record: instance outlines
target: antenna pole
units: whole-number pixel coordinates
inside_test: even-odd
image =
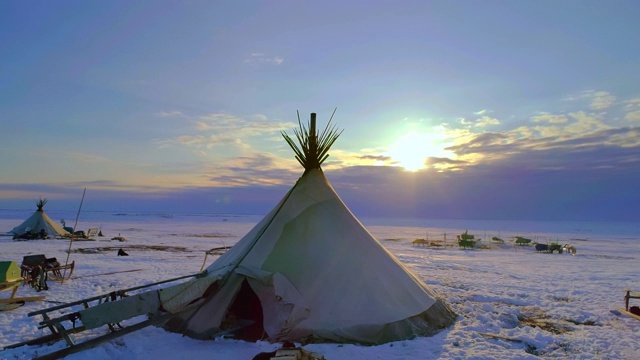
[[[69,247],[67,253],[64,270],[63,273],[61,280],[61,284],[63,284],[64,283],[64,279],[66,275],[66,270],[68,263],[70,255],[72,245],[73,241],[73,236],[74,234],[72,232],[70,239]],[[86,191],[86,187],[84,189],[81,201],[73,229],[74,233],[76,228],[79,216],[83,202],[85,195]]]

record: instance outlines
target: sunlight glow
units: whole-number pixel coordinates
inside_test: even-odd
[[[427,167],[427,159],[431,157],[443,158],[446,157],[452,158],[454,154],[444,149],[451,144],[447,140],[446,136],[442,131],[434,130],[433,132],[423,133],[412,131],[401,136],[390,148],[388,155],[400,166],[409,171],[416,171]]]

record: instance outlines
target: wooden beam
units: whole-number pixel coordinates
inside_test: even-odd
[[[61,340],[62,336],[58,333],[53,333],[41,337],[6,346],[4,349],[10,349],[19,347],[27,345],[40,345]],[[73,328],[66,331],[71,334],[81,332],[86,329],[82,326],[81,327]]]
[[[121,330],[109,333],[93,339],[85,341],[49,354],[34,358],[34,360],[52,360],[61,358],[71,354],[90,349],[95,347],[103,343],[133,332],[152,325],[158,325],[164,322],[175,314],[166,314],[132,325],[128,326]]]
[[[87,303],[91,301],[100,300],[112,295],[109,293],[80,300],[52,307],[31,312],[26,315],[33,316],[45,313],[70,307],[76,305],[84,304],[86,306]],[[179,277],[161,281],[149,284],[116,291],[116,293],[124,293],[145,288],[170,282],[192,277],[196,277],[202,274],[197,272],[197,274],[187,275]]]
[[[45,296],[34,296],[32,297],[20,297],[6,298],[0,299],[0,303],[10,303],[22,301],[29,302],[42,301],[47,297]]]

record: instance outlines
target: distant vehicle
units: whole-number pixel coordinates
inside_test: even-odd
[[[519,236],[516,236],[515,239],[515,243],[516,245],[525,246],[529,246],[533,240]]]
[[[482,239],[475,239],[475,235],[468,234],[468,231],[465,231],[463,234],[457,235],[458,243],[459,247],[464,248],[474,248],[476,243],[477,242],[481,240]]]

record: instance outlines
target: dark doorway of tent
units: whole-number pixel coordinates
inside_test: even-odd
[[[229,308],[220,327],[220,331],[230,333],[231,337],[242,340],[254,342],[265,338],[265,334],[263,324],[263,313],[261,304],[259,298],[251,288],[247,280],[245,278],[233,302]]]

